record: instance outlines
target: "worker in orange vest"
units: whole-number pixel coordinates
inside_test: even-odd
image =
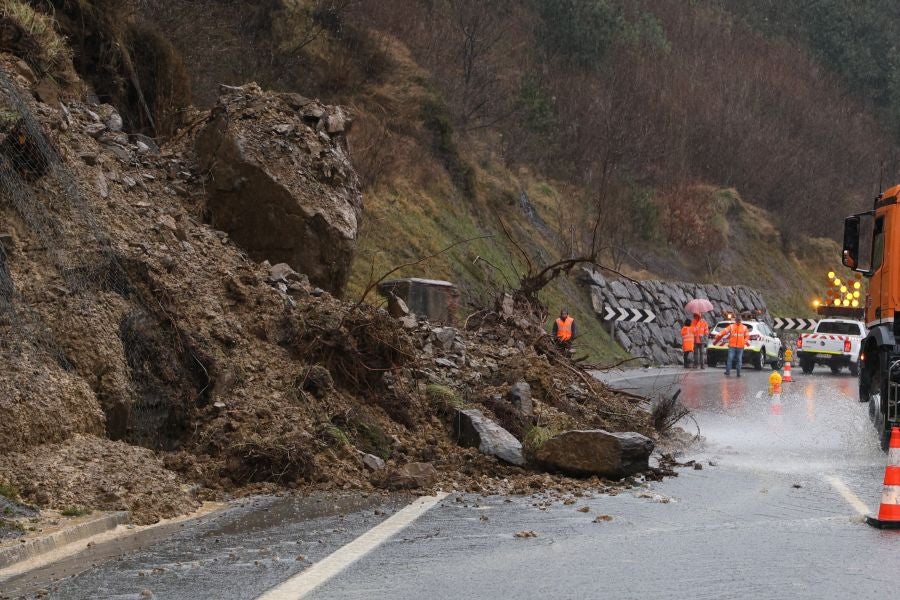
[[[695,349],[695,339],[690,320],[688,318],[684,323],[681,329],[682,347],[684,359],[684,368],[691,368],[691,357]]]
[[[736,371],[737,377],[741,376],[742,361],[744,349],[750,346],[749,331],[746,325],[742,324],[742,317],[739,315],[735,315],[735,322],[729,325],[716,336],[714,343],[719,344],[723,339],[728,339],[729,343],[727,356],[725,376],[730,376],[732,365],[736,365]]]
[[[694,336],[694,364],[695,368],[706,369],[705,353],[707,340],[710,332],[708,324],[700,313],[694,313],[693,320],[690,325]]]
[[[563,344],[570,344],[573,339],[578,335],[576,325],[574,319],[569,314],[566,308],[561,308],[559,317],[555,322],[553,328],[553,334],[556,340]]]

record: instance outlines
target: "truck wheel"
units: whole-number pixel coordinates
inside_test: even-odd
[[[882,369],[878,366],[871,374],[871,378],[867,387],[867,398],[870,404],[870,413],[874,418],[874,422],[880,443],[881,449],[886,452],[889,448],[889,444],[891,429],[887,419],[887,395],[888,389],[886,375]],[[862,389],[862,383],[860,387]]]
[[[760,352],[754,357],[753,367],[757,370],[762,370],[763,367],[767,362],[766,352],[765,348],[761,348]]]
[[[718,365],[717,360],[708,355],[707,358],[707,363],[708,367],[713,368],[714,368]]]
[[[801,368],[804,374],[812,374],[814,367],[814,360],[801,358],[800,363]]]
[[[869,402],[869,390],[871,383],[871,371],[867,369],[861,372],[858,382],[858,401],[862,403],[865,402]],[[871,405],[870,407],[870,414],[871,412]]]
[[[850,374],[855,377],[859,375],[859,363],[857,362],[851,362],[849,366]]]

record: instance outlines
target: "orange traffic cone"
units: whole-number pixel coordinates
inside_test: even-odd
[[[782,380],[782,382],[792,382],[791,371],[791,361],[785,361],[783,369],[784,373]]]
[[[884,477],[882,498],[877,518],[867,515],[866,522],[871,526],[883,529],[900,529],[900,428],[893,426],[891,434],[888,459]]]

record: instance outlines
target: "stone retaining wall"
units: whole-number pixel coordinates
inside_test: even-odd
[[[657,365],[674,364],[682,362],[680,330],[684,320],[688,317],[683,308],[691,298],[705,298],[711,301],[717,312],[704,315],[711,327],[723,312],[734,312],[762,311],[764,321],[772,324],[766,305],[759,291],[745,286],[731,286],[650,280],[635,282],[627,280],[612,280],[595,271],[587,271],[582,282],[590,287],[593,309],[602,317],[604,306],[648,309],[656,315],[656,321],[648,324],[620,322],[616,324],[614,338],[627,351],[634,356],[644,357],[649,363]]]

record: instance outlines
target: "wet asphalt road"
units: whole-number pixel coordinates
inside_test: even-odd
[[[558,501],[543,512],[534,506],[541,498],[478,497],[452,494],[401,533],[310,594],[315,599],[546,598],[875,598],[893,593],[900,534],[870,529],[840,488],[846,488],[872,509],[877,509],[885,458],[878,448],[865,405],[856,401],[856,380],[848,375],[795,375],[795,383],[786,384],[781,404],[773,404],[765,393],[768,372],[746,371],[741,379],[723,377],[721,370],[682,373],[670,370],[607,376],[623,387],[665,393],[679,387],[697,422],[687,421],[686,429],[699,430],[706,442],[691,448],[683,458],[702,460],[703,470],[681,469],[679,477],[636,487],[618,495],[582,498],[569,507]],[[12,596],[47,587],[51,598],[139,598],[141,590],[151,590],[157,598],[252,598],[378,523],[408,499],[381,506],[382,499],[372,497],[336,506],[324,498],[305,501],[260,499],[181,528],[159,540],[144,540],[140,548],[96,549],[93,558],[80,558],[15,581],[0,583],[3,592]],[[518,539],[515,531],[535,530],[536,538]],[[51,571],[66,578],[51,584]],[[309,514],[315,504],[325,505],[318,513]],[[599,514],[613,519],[594,523]]]

